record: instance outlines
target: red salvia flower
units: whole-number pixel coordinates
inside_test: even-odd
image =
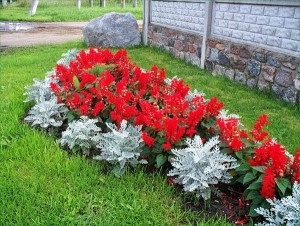
[[[254,157],[249,162],[250,165],[255,166],[266,166],[271,169],[272,169],[274,174],[281,176],[283,172],[285,172],[286,167],[289,161],[289,159],[285,154],[285,148],[283,147],[279,144],[271,140],[268,140],[258,148],[254,149],[255,153]]]
[[[219,102],[217,98],[218,97],[215,97],[211,98],[207,104],[207,113],[212,116],[216,116],[219,115],[220,111],[223,107],[224,106],[223,102]]]
[[[265,125],[269,123],[268,118],[266,114],[262,114],[262,115],[258,117],[257,121],[255,123],[253,128],[250,132],[250,133],[256,141],[262,141],[268,136],[268,132],[264,131],[263,130],[265,126]]]
[[[270,168],[266,168],[265,173],[264,177],[263,175],[262,187],[260,192],[262,196],[263,197],[267,199],[269,198],[272,199],[275,197],[275,174],[274,174],[272,169]]]
[[[155,139],[151,137],[144,131],[142,133],[142,139],[143,139],[147,146],[152,147],[154,144]]]
[[[293,183],[297,182],[300,183],[300,147],[299,147],[296,152],[294,158],[293,162],[291,166],[292,171],[293,169],[293,174],[292,181]]]

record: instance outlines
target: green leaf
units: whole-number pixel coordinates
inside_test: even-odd
[[[252,190],[259,190],[257,189],[261,188],[261,182],[254,182],[250,184],[247,188],[247,189]]]
[[[251,166],[251,168],[259,172],[264,173],[266,168],[266,166]]]
[[[165,155],[161,154],[159,154],[158,156],[157,154],[156,160],[157,166],[158,168],[162,166],[167,160],[167,157]]]
[[[270,203],[265,200],[264,199],[260,205],[262,208],[266,209],[270,209],[271,205],[270,207]]]
[[[265,175],[261,174],[255,182],[262,182],[263,180],[263,176]]]
[[[75,76],[73,76],[73,83],[75,88],[78,89],[79,89],[80,85],[80,83],[77,77]]]
[[[74,112],[72,111],[68,111],[66,115],[67,119],[68,119],[68,123],[72,122],[76,117]]]
[[[252,172],[248,172],[245,176],[243,180],[243,184],[245,184],[255,179],[256,178],[253,174]]]
[[[254,199],[252,201],[253,206],[254,204],[258,204],[257,205],[261,203],[265,200],[260,194],[259,196],[258,196]]]
[[[243,152],[239,151],[240,152],[236,151],[235,154],[235,156],[239,159],[243,159]]]
[[[256,217],[260,215],[254,210],[260,206],[256,205],[252,205],[250,208],[249,212],[249,216],[254,217]]]
[[[251,169],[249,165],[247,164],[241,164],[240,166],[235,169],[235,171],[242,172],[243,171],[247,171]]]
[[[260,196],[259,192],[256,190],[251,190],[247,196],[246,195],[246,200],[252,200],[258,197],[259,196]]]
[[[291,190],[291,183],[289,179],[285,178],[277,178],[275,179],[276,183],[276,184],[279,189],[282,193],[283,197],[284,196],[287,188],[290,188]]]

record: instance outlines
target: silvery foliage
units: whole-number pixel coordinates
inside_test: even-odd
[[[70,62],[76,58],[76,55],[80,52],[75,48],[72,49],[67,52],[62,54],[62,58],[61,59],[57,61],[57,64],[61,64],[67,67],[68,67]]]
[[[94,159],[101,160],[106,160],[116,166],[113,171],[116,176],[121,176],[124,172],[128,164],[134,167],[139,163],[145,164],[148,163],[144,160],[138,161],[144,144],[142,137],[141,126],[133,126],[129,124],[127,126],[127,121],[123,120],[119,129],[114,124],[110,123],[106,123],[107,127],[112,131],[110,132],[101,134],[100,141],[97,146],[101,150],[101,154]]]
[[[170,86],[172,81],[172,80],[176,79],[174,80],[182,80],[176,76],[174,76],[174,77],[170,79],[171,78],[166,78],[164,81],[166,85]]]
[[[203,91],[197,91],[197,89],[194,89],[193,93],[192,91],[189,91],[186,97],[184,98],[189,102],[191,102],[193,99],[194,98],[198,96],[203,97],[205,96],[205,92],[204,94]]]
[[[167,174],[170,176],[177,176],[174,180],[175,183],[182,184],[185,192],[195,192],[198,197],[201,196],[206,200],[210,199],[212,190],[214,189],[209,186],[218,184],[218,182],[229,183],[232,178],[228,170],[238,167],[236,159],[220,152],[218,145],[220,141],[217,135],[204,144],[199,136],[195,136],[193,139],[187,138],[186,141],[187,147],[183,149],[172,149],[172,153],[176,156],[172,159],[171,163],[174,168]]]
[[[224,119],[224,120],[232,118],[239,119],[240,119],[240,116],[236,114],[228,114],[228,110],[222,109],[217,117],[217,118]]]
[[[261,223],[255,224],[258,226],[277,226],[281,225],[292,226],[299,226],[300,224],[300,184],[294,182],[292,194],[291,196],[287,196],[281,199],[277,199],[275,198],[274,200],[268,199],[266,200],[270,203],[271,207],[270,209],[259,208],[255,209],[256,212],[264,217],[266,221]]]
[[[45,129],[52,126],[53,127],[60,127],[63,123],[63,122],[66,118],[66,114],[68,111],[68,109],[65,104],[61,104],[57,103],[57,99],[56,97],[52,97],[51,99],[46,101],[40,102],[35,105],[31,109],[28,113],[27,117],[25,117],[25,121],[26,121],[32,125],[30,126],[40,126],[40,127]]]
[[[51,72],[48,72],[43,80],[40,80],[35,78],[33,79],[34,83],[34,84],[27,86],[25,86],[26,92],[23,94],[27,96],[24,102],[34,101],[36,103],[40,103],[45,101],[49,101],[50,99],[54,97],[54,94],[52,90],[51,91],[50,83],[57,83],[57,82],[53,77],[53,75],[56,73],[53,71],[49,71]]]
[[[68,145],[68,147],[72,150],[76,152],[82,150],[83,154],[88,155],[91,148],[95,148],[98,142],[99,144],[100,140],[100,136],[101,128],[95,124],[99,121],[96,119],[90,119],[86,116],[81,116],[80,119],[72,121],[64,132],[62,132],[62,137],[59,141],[61,145]]]

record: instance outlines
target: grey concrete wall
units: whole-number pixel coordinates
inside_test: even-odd
[[[178,29],[192,31],[190,32],[202,33],[204,29],[205,2],[172,2],[156,1],[152,1],[152,6],[151,4],[152,9],[151,14],[152,12],[152,18],[151,22],[154,23],[163,25]]]
[[[187,0],[183,1],[171,0],[149,0],[149,21],[146,33],[148,43],[171,52],[174,56],[179,57],[200,67],[205,68],[215,74],[226,76],[230,79],[248,86],[272,92],[287,102],[300,103],[300,1],[287,0],[283,1],[277,0],[262,1],[256,0],[214,0],[210,1],[198,0]]]
[[[266,5],[245,4],[225,3],[216,2],[214,6],[212,29],[212,35],[216,37],[223,38],[237,42],[245,42],[251,44],[258,45],[272,50],[279,51],[295,56],[300,56],[300,7],[294,6]]]

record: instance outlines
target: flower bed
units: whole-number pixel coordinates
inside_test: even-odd
[[[204,94],[197,91],[191,92],[189,87],[182,80],[175,77],[171,79],[167,78],[165,71],[154,66],[148,71],[142,69],[130,61],[125,49],[114,53],[107,49],[97,49],[91,48],[87,50],[71,50],[59,60],[54,71],[48,73],[43,81],[35,80],[34,84],[26,88],[27,101],[34,100],[35,104],[24,120],[32,125],[58,134],[60,144],[74,152],[78,152],[88,156],[95,154],[94,159],[107,161],[113,165],[115,174],[120,177],[127,167],[139,164],[146,164],[157,167],[170,166],[168,175],[170,183],[180,184],[185,192],[194,193],[205,200],[210,200],[213,194],[220,194],[219,187],[225,184],[244,187],[243,199],[251,204],[249,215],[253,217],[263,214],[267,221],[272,222],[271,216],[276,215],[277,208],[269,209],[273,205],[286,205],[279,200],[299,200],[300,164],[300,147],[294,156],[290,155],[283,146],[271,138],[264,128],[268,121],[267,115],[261,115],[250,131],[243,127],[238,116],[227,112],[217,97],[206,99]],[[281,222],[293,225],[299,223],[300,210],[298,206],[288,202],[287,207],[292,214],[274,218],[274,222]]]

